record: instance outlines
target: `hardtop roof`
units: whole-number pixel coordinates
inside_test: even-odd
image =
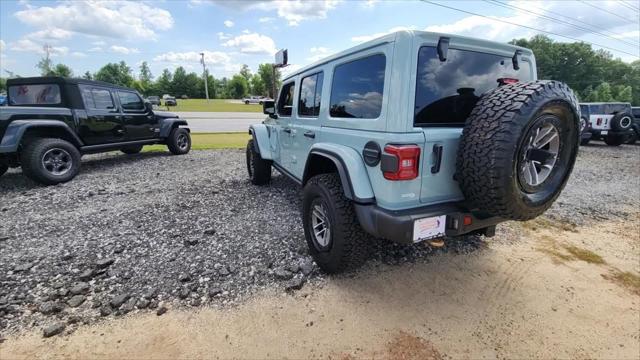
[[[329,56],[299,69],[283,78],[283,82],[289,79],[306,72],[312,69],[330,62],[358,52],[384,44],[393,42],[397,40],[399,36],[418,37],[416,36],[430,35],[437,38],[441,37],[445,37],[475,42],[486,46],[489,45],[502,49],[508,48],[514,51],[519,50],[532,54],[532,50],[515,45],[464,36],[449,34],[424,31],[408,30],[401,30],[376,38]]]
[[[65,84],[71,84],[75,85],[79,84],[92,85],[127,90],[132,91],[136,91],[133,89],[101,81],[83,79],[79,78],[69,78],[54,76],[45,76],[43,77],[26,77],[7,79],[7,86],[18,85],[41,84],[49,84],[53,83],[62,85]]]

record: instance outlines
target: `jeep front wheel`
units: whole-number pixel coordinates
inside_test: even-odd
[[[257,185],[264,185],[269,183],[271,178],[271,161],[263,159],[258,152],[255,147],[254,140],[249,140],[246,149],[246,159],[248,175],[252,184]]]
[[[472,206],[488,215],[514,220],[527,220],[538,216],[549,208],[563,189],[573,168],[578,150],[579,130],[578,104],[575,95],[567,85],[556,81],[535,81],[501,86],[479,100],[467,121],[459,144],[456,177],[465,196]]]
[[[120,149],[124,154],[130,154],[128,155],[136,154],[140,153],[142,151],[143,147],[143,145],[133,145],[131,146],[127,146]]]
[[[310,253],[320,268],[327,273],[337,273],[359,267],[366,261],[370,247],[368,236],[361,227],[358,220],[352,202],[346,198],[338,174],[320,174],[310,179],[303,189],[303,208],[302,213],[305,236]]]
[[[78,174],[80,167],[81,155],[77,148],[72,144],[65,140],[54,138],[41,138],[39,139],[33,139],[22,151],[20,155],[20,160],[23,172],[26,176],[37,182],[47,185],[51,185],[66,182],[72,179]]]
[[[175,155],[181,155],[186,154],[190,151],[191,145],[191,140],[189,131],[185,129],[181,128],[174,128],[167,139],[167,146],[171,153]]]

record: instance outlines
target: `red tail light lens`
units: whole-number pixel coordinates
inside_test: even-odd
[[[499,85],[513,84],[519,82],[519,80],[515,78],[500,78],[496,81],[498,81]]]
[[[387,156],[395,157],[395,161],[385,161],[385,163],[392,165],[383,167],[383,175],[385,179],[396,181],[401,180],[411,180],[417,178],[418,176],[420,149],[417,145],[386,145],[384,151]]]
[[[598,118],[597,120],[597,124],[598,126],[602,124],[602,118]]]

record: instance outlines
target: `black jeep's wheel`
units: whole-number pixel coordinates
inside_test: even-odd
[[[615,114],[611,119],[610,124],[612,129],[616,131],[626,131],[632,127],[633,123],[633,115],[628,112],[621,112]]]
[[[541,214],[550,207],[565,185],[573,168],[578,150],[579,130],[578,104],[575,95],[566,84],[555,81],[536,81],[501,86],[480,99],[467,120],[459,145],[456,177],[467,200],[475,207],[488,215],[515,220],[529,220]]]
[[[322,270],[328,273],[337,273],[361,266],[366,260],[368,256],[370,245],[368,236],[361,227],[357,218],[352,202],[346,198],[338,174],[320,174],[310,179],[303,189],[303,209],[302,213],[305,235],[309,250],[315,261]]]
[[[247,168],[248,174],[252,184],[257,185],[264,185],[269,183],[271,179],[271,161],[262,159],[260,155],[255,149],[254,144],[254,140],[249,140],[246,149],[246,156]]]
[[[37,182],[47,185],[51,185],[68,181],[72,179],[78,174],[80,167],[81,156],[77,148],[72,144],[64,140],[55,138],[39,138],[34,140],[27,144],[20,154],[20,160],[23,172],[26,176]]]
[[[0,176],[1,176],[8,171],[9,166],[8,165],[0,164]]]
[[[581,117],[580,120],[580,132],[581,136],[580,145],[588,145],[591,139],[591,137],[587,138],[582,138],[582,134],[589,131],[589,126],[588,121],[585,117]]]
[[[125,154],[136,154],[140,153],[143,148],[143,145],[134,145],[130,146],[124,147],[119,150]]]
[[[604,137],[604,142],[609,146],[618,146],[622,145],[625,141],[626,137],[623,135],[619,135],[609,134]]]
[[[191,145],[191,140],[189,131],[185,129],[181,128],[174,128],[167,139],[167,146],[171,153],[175,155],[179,155],[186,154],[190,151]]]
[[[246,105],[249,105],[250,102],[247,100],[245,102]]]

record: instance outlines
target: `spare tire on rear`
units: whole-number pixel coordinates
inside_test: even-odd
[[[555,81],[534,81],[504,85],[483,96],[477,103],[466,122],[462,135],[458,151],[456,178],[465,197],[471,208],[484,214],[514,220],[527,220],[537,217],[550,207],[564,187],[573,168],[578,150],[580,123],[577,98],[566,84]]]
[[[610,124],[612,129],[618,131],[625,131],[629,130],[632,126],[633,122],[633,115],[628,112],[619,112],[614,115],[611,119]]]

